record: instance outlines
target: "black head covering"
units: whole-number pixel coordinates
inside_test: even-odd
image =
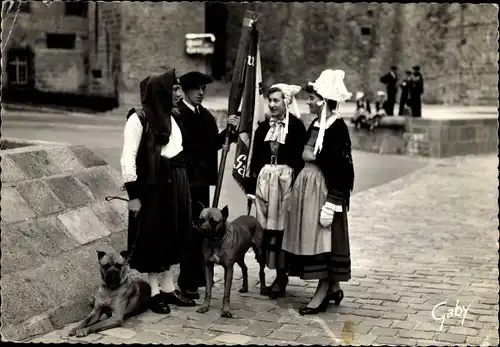
[[[173,92],[173,86],[176,80],[175,73],[175,69],[170,69],[160,75],[149,76],[140,82],[140,87],[141,103],[146,115],[148,122],[150,125],[158,143],[165,145],[168,143],[172,128],[171,123],[171,113],[173,106],[172,96]]]
[[[205,85],[209,84],[213,82],[213,79],[209,76],[204,74],[197,71],[191,71],[181,76],[179,79],[180,84],[183,90],[187,90],[195,88],[197,88],[201,85]]]

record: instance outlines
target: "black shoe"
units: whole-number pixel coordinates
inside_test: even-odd
[[[343,290],[338,290],[334,292],[329,294],[328,293],[329,301],[334,300],[334,302],[335,306],[339,306],[344,297],[344,295]]]
[[[165,300],[161,294],[156,294],[156,295],[150,298],[150,304],[149,306],[152,312],[159,314],[166,314],[170,313],[170,308]]]
[[[198,300],[200,299],[200,295],[198,291],[194,291],[184,290],[181,289],[181,294],[184,298],[194,300]]]
[[[185,298],[178,290],[176,290],[170,293],[166,293],[162,291],[159,291],[166,303],[171,304],[182,307],[191,307],[196,306],[196,304],[194,300],[189,298]]]
[[[286,287],[288,283],[288,276],[284,276],[281,280],[277,278],[273,284],[269,287],[268,286],[269,294],[269,298],[274,300],[275,299],[282,297],[284,297],[286,293]]]
[[[315,308],[311,308],[306,306],[299,309],[299,314],[302,315],[311,315],[316,314],[321,312],[325,312],[328,306],[328,304],[330,300],[330,296],[328,294],[323,300],[319,306]]]

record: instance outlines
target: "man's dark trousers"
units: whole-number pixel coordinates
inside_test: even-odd
[[[202,241],[197,233],[195,231],[196,238],[191,242],[190,249],[187,259],[180,264],[180,273],[178,279],[178,285],[182,292],[183,291],[196,292],[199,287],[205,287],[205,283],[204,266],[202,252]],[[196,225],[203,207],[210,207],[210,186],[192,186],[190,189],[192,205],[192,220]]]

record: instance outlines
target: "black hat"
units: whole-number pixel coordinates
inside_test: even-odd
[[[197,71],[193,71],[185,74],[180,77],[179,80],[181,85],[184,90],[188,90],[190,89],[197,88],[202,85],[206,85],[212,83],[213,79],[209,76],[204,74]]]
[[[416,71],[420,71],[420,66],[416,65],[412,67],[414,68],[413,69]]]

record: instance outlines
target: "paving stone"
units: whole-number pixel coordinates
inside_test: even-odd
[[[57,199],[50,189],[45,185],[43,181],[31,181],[33,182],[28,182],[17,185],[17,190],[37,216],[44,216],[58,212],[62,211],[64,207]]]
[[[463,335],[470,336],[474,336],[478,335],[478,330],[466,327],[457,326],[459,327],[454,326],[450,326],[447,330],[448,333],[453,334]]]
[[[388,345],[398,345],[415,346],[417,342],[413,339],[408,339],[396,337],[379,336],[375,341],[375,344]]]
[[[463,335],[444,333],[438,333],[435,338],[436,340],[441,341],[447,342],[452,344],[461,343],[465,343],[466,338],[467,337]]]
[[[429,339],[429,340],[433,338],[435,334],[435,332],[429,331],[418,331],[404,330],[400,330],[398,333],[398,337],[407,338],[425,339]]]
[[[214,324],[210,326],[210,330],[212,330],[216,332],[224,332],[237,333],[241,333],[247,329],[247,326],[241,325],[237,325],[231,324],[233,325],[226,325]]]
[[[72,176],[65,176],[61,177],[58,177],[46,180],[47,185],[61,202],[68,208],[74,208],[79,206],[84,205],[92,201],[92,199],[90,195],[86,193],[86,192],[79,182]]]
[[[90,168],[90,167],[107,165],[107,164],[103,159],[99,157],[90,150],[87,148],[83,146],[71,146],[70,148],[71,150],[82,165],[86,168]]]
[[[126,329],[118,327],[119,328],[115,328],[107,330],[101,332],[102,335],[110,336],[123,339],[129,339],[135,336],[136,334],[135,332],[129,329]]]
[[[247,344],[252,338],[248,336],[236,334],[232,334],[226,333],[227,334],[222,334],[216,337],[212,340],[212,342],[217,343],[238,344]]]
[[[307,336],[303,336],[305,337],[299,337],[296,341],[299,343],[303,344],[322,345],[328,345],[332,344],[335,340],[331,338],[323,337]]]
[[[10,154],[9,157],[13,160],[17,167],[19,167],[28,179],[35,179],[53,175],[57,174],[62,172],[61,168],[59,167],[51,161],[46,151],[44,150],[38,150],[40,151],[35,151],[16,153]]]
[[[389,328],[375,327],[374,328],[370,330],[370,332],[372,335],[381,336],[390,336],[392,337],[397,335],[399,331],[398,329]]]
[[[109,235],[110,232],[105,225],[94,213],[89,207],[84,207],[79,209],[70,211],[59,215],[58,218],[62,223],[68,232],[82,245]]]
[[[7,223],[12,223],[26,220],[30,218],[34,218],[36,216],[27,203],[17,191],[16,189],[12,188],[5,188],[7,187],[1,189],[2,202],[1,215],[2,222]]]

